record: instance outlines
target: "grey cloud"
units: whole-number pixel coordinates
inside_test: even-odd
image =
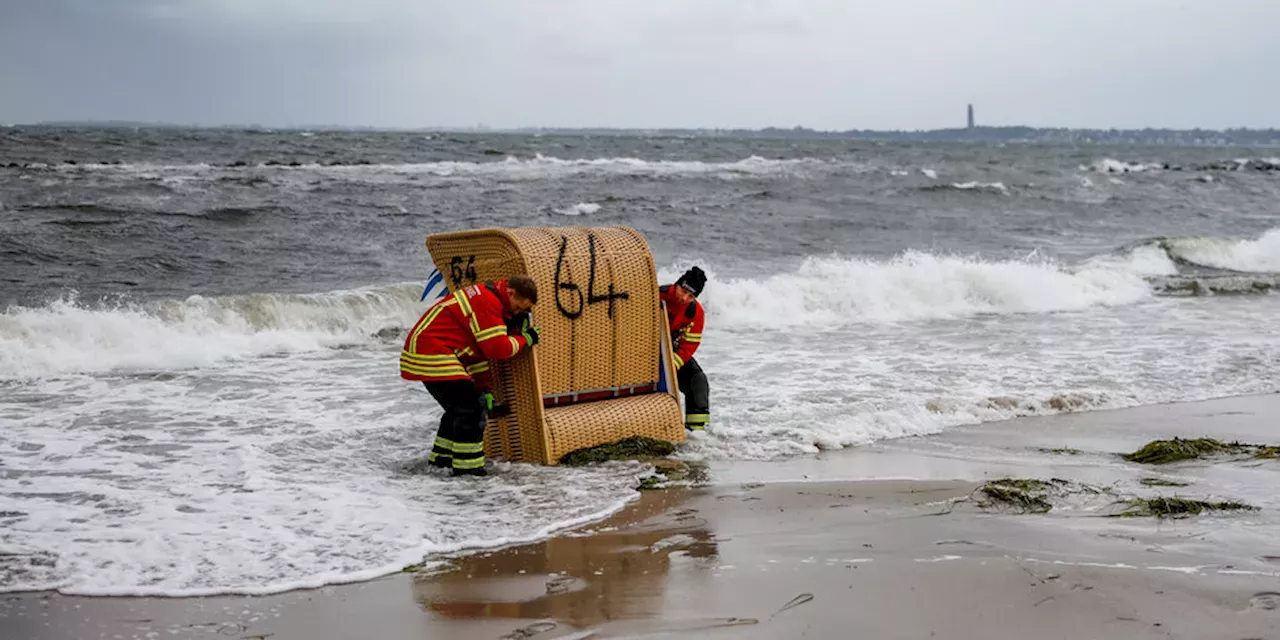
[[[1152,0],[1043,4],[1015,0],[889,2],[840,0],[564,1],[261,0],[0,0],[0,121],[107,118],[209,123],[427,125],[796,126],[827,128],[928,128],[961,124],[965,102],[975,102],[981,122],[1057,126],[1276,126],[1272,107],[1280,98],[1270,57],[1280,37],[1280,3],[1227,0],[1173,4]]]

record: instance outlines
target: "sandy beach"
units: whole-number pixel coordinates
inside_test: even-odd
[[[262,597],[150,598],[92,598],[33,593],[0,595],[0,638],[29,640],[167,638],[309,639],[314,638],[624,638],[690,637],[759,638],[1153,638],[1280,638],[1280,526],[1266,497],[1280,467],[1276,461],[1192,461],[1157,470],[1116,458],[1154,438],[1203,437],[1275,444],[1280,396],[1269,395],[988,423],[799,459],[765,463],[709,463],[707,486],[644,492],[629,507],[605,520],[532,544],[458,555],[443,572],[398,574],[373,581]],[[1063,496],[1048,514],[1021,514],[980,508],[977,489],[986,481],[1002,477],[1051,478],[1109,488],[1108,495]],[[1169,520],[1107,517],[1107,504],[1131,495],[1174,495],[1255,502],[1260,511]],[[1150,476],[1187,482],[1176,489],[1141,484]]]

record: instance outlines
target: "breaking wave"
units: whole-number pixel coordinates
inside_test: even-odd
[[[537,154],[529,158],[508,156],[501,160],[481,162],[465,161],[443,161],[420,163],[387,164],[330,162],[322,163],[283,162],[214,164],[205,163],[178,165],[150,164],[126,164],[23,165],[23,169],[81,172],[113,173],[154,178],[173,177],[206,177],[212,179],[224,179],[228,176],[241,176],[247,170],[269,169],[286,172],[294,171],[311,173],[338,178],[373,174],[398,175],[424,175],[442,177],[485,177],[534,179],[580,174],[609,174],[638,176],[693,175],[703,174],[723,177],[788,174],[809,170],[856,169],[856,165],[844,162],[810,158],[775,159],[753,156],[734,161],[718,162],[672,160],[647,160],[631,157],[613,157],[582,159],[565,159]]]
[[[1243,158],[1185,166],[1166,162],[1129,162],[1108,158],[1097,161],[1086,167],[1081,165],[1080,170],[1106,174],[1127,173],[1138,173],[1160,171],[1242,171],[1269,172],[1280,171],[1280,158],[1270,157],[1257,159]]]
[[[1197,266],[1234,271],[1259,273],[1280,272],[1280,228],[1269,230],[1257,238],[1245,239],[1202,236],[1157,238],[1153,241],[1165,250],[1172,259]]]
[[[1036,254],[1022,259],[997,260],[910,250],[887,260],[832,255],[808,257],[793,270],[768,276],[717,279],[710,265],[705,265],[714,283],[702,298],[718,326],[748,328],[808,328],[816,330],[859,323],[884,323],[990,315],[1049,313],[1134,304],[1158,295],[1268,292],[1280,287],[1280,265],[1280,232],[1277,228],[1252,241],[1211,238],[1161,238],[1070,266]],[[397,339],[423,310],[420,283],[399,284],[313,294],[255,294],[90,306],[68,296],[42,307],[11,307],[0,315],[0,381],[70,373],[201,367],[239,358],[334,348]],[[1179,272],[1180,261],[1256,274],[1187,274]],[[663,269],[662,282],[672,282],[682,270]]]
[[[920,188],[921,191],[968,191],[997,193],[1003,195],[1009,195],[1010,191],[1006,185],[1000,182],[982,183],[984,182],[969,181],[969,182],[934,185],[930,185]]]
[[[1143,262],[1153,259],[1145,252],[1123,259],[1069,268],[1046,259],[993,261],[909,251],[887,261],[832,256],[807,258],[795,271],[757,279],[727,279],[705,294],[708,313],[717,316],[716,322],[728,326],[759,327],[826,327],[861,322],[888,322],[961,317],[983,314],[1035,313],[1080,310],[1096,306],[1133,304],[1154,294],[1144,275],[1154,269]]]
[[[598,212],[601,208],[601,204],[589,203],[580,203],[567,207],[559,209],[555,209],[556,213],[567,216],[590,215]]]
[[[371,335],[411,324],[421,312],[420,284],[404,284],[385,287],[304,295],[254,294],[207,298],[201,296],[143,304],[85,305],[69,296],[40,308],[12,307],[0,315],[0,380],[32,378],[65,373],[184,368],[205,366],[236,358],[331,348],[368,341]]]

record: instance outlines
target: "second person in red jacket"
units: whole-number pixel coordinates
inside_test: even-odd
[[[660,286],[660,296],[666,306],[673,346],[673,362],[676,368],[679,388],[685,398],[686,428],[692,430],[705,430],[709,422],[709,385],[705,374],[692,356],[701,343],[704,321],[704,309],[697,299],[706,284],[706,274],[695,265],[679,278],[674,285]]]

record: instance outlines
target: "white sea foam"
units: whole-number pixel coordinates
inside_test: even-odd
[[[959,183],[952,183],[950,187],[960,190],[970,190],[991,191],[998,192],[1002,194],[1008,195],[1009,189],[1001,182],[986,183],[973,181]]]
[[[494,476],[475,482],[400,470],[425,453],[440,411],[421,386],[400,379],[395,363],[404,329],[421,311],[420,284],[408,284],[356,292],[187,300],[93,311],[68,302],[0,314],[6,372],[0,402],[1,513],[0,590],[56,588],[69,593],[179,595],[269,592],[370,578],[453,550],[528,540],[611,513],[630,500],[644,465],[622,464],[583,469],[500,464]],[[1280,340],[1266,331],[1280,297],[1226,298],[1205,302],[1153,297],[1143,275],[1168,271],[1168,259],[1147,247],[1076,266],[1041,259],[997,260],[909,252],[891,260],[817,256],[790,270],[746,278],[722,278],[706,263],[708,324],[696,357],[712,381],[712,429],[689,439],[679,454],[691,458],[770,459],[937,431],[951,426],[1004,418],[1273,390],[1280,380]],[[662,282],[671,282],[688,265],[672,265],[659,273]],[[146,375],[119,375],[122,365],[147,368]]]
[[[39,308],[13,307],[0,314],[0,380],[37,377],[58,373],[180,369],[209,365],[240,357],[299,352],[364,342],[382,328],[408,326],[421,312],[418,284],[308,295],[257,294],[211,298],[199,296],[150,304],[86,305],[67,298]]]
[[[1075,269],[1103,269],[1143,276],[1170,276],[1178,273],[1177,267],[1171,259],[1166,251],[1155,245],[1143,245],[1122,253],[1101,255],[1093,257],[1085,261],[1082,266]]]
[[[1090,170],[1097,173],[1137,173],[1158,170],[1162,168],[1162,165],[1155,163],[1130,163],[1109,158],[1105,158],[1094,163],[1087,168],[1081,167],[1082,170]]]
[[[1194,237],[1168,238],[1162,241],[1170,255],[1201,266],[1247,272],[1280,272],[1280,227],[1269,231],[1254,239],[1234,239],[1214,237]]]
[[[310,352],[370,343],[381,339],[395,342],[424,309],[418,284],[403,284],[355,290],[302,295],[266,294],[191,298],[142,304],[88,305],[66,298],[38,308],[14,307],[0,314],[0,380],[29,379],[61,374],[193,369],[253,357]],[[996,261],[909,251],[888,261],[834,256],[809,258],[793,270],[769,276],[721,280],[707,296],[707,310],[717,325],[729,327],[828,327],[869,322],[874,323],[964,317],[988,314],[1044,313],[1134,303],[1151,297],[1153,288],[1142,276],[1175,274],[1173,264],[1157,247],[1145,246],[1126,254],[1092,260],[1072,268],[1042,259]],[[662,272],[667,281],[673,281],[678,273]]]
[[[115,173],[159,179],[170,177],[203,178],[212,179],[265,170],[312,175],[338,179],[374,181],[424,175],[442,177],[484,177],[506,179],[540,179],[582,174],[609,174],[643,176],[705,175],[726,179],[758,175],[791,175],[802,176],[814,171],[862,171],[868,168],[853,163],[812,158],[773,159],[753,156],[734,161],[710,162],[691,160],[646,160],[629,157],[614,157],[579,159],[565,159],[538,154],[531,158],[508,157],[491,162],[444,161],[423,163],[322,165],[313,163],[290,166],[283,164],[227,167],[204,164],[176,165],[148,164],[89,164],[58,166],[57,171],[72,173],[78,172]]]
[[[0,404],[7,421],[0,445],[7,472],[0,482],[0,511],[7,514],[0,565],[0,591],[52,588],[83,595],[203,595],[219,593],[261,594],[372,578],[448,552],[540,539],[557,530],[598,519],[630,502],[645,465],[625,462],[587,470],[503,464],[484,480],[455,480],[437,473],[406,473],[400,467],[425,453],[439,411],[423,390],[397,378],[391,348],[381,351],[342,351],[327,357],[258,360],[232,371],[209,371],[169,377],[78,379],[34,383],[21,389],[58,401],[25,403],[11,396]]]
[[[559,214],[568,216],[589,215],[596,213],[601,209],[601,205],[594,203],[579,203],[572,206],[554,210]]]
[[[1105,158],[1086,166],[1080,165],[1079,170],[1110,174],[1154,172],[1168,169],[1181,170],[1184,166],[1153,162],[1128,162],[1109,158]],[[1269,157],[1253,159],[1249,158],[1236,158],[1228,160],[1190,165],[1184,168],[1208,171],[1274,171],[1280,168],[1280,158]]]
[[[712,429],[684,449],[692,457],[760,459],[858,445],[881,439],[932,433],[952,426],[1027,416],[1266,392],[1280,380],[1280,342],[1259,331],[1261,319],[1280,309],[1280,301],[1223,301],[1187,307],[1168,298],[1153,298],[1148,277],[1174,273],[1174,264],[1157,247],[1142,247],[1068,267],[1044,260],[987,261],[910,252],[888,262],[835,257],[811,258],[794,270],[760,278],[720,278],[704,263],[711,279],[701,297],[709,315],[702,345],[695,356],[713,378]],[[676,265],[661,272],[662,281],[672,281],[687,265]],[[1205,346],[1192,358],[1184,357],[1188,339]]]
[[[911,251],[887,261],[832,256],[806,259],[796,270],[763,278],[729,279],[717,282],[714,293],[709,293],[707,308],[718,324],[736,327],[838,326],[858,322],[878,322],[963,317],[984,314],[1030,313],[1085,309],[1093,306],[1130,304],[1151,297],[1151,287],[1141,276],[1141,271],[1129,263],[1087,265],[1070,270],[1049,260],[1019,260],[995,261]]]

